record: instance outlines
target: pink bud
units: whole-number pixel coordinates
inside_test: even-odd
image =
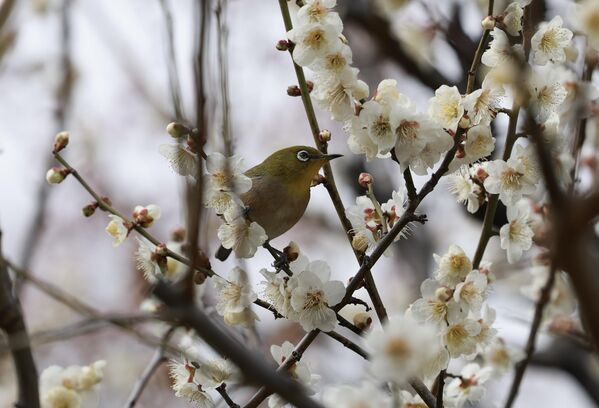
[[[367,189],[368,185],[372,184],[374,180],[372,175],[368,173],[364,172],[360,174],[358,178],[358,183],[363,187]]]

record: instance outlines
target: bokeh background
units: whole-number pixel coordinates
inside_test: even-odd
[[[172,230],[185,224],[184,184],[158,153],[158,145],[170,142],[164,127],[174,117],[168,69],[174,65],[169,53],[163,4],[172,13],[176,64],[185,117],[193,120],[195,109],[193,62],[197,33],[197,0],[33,0],[16,2],[0,29],[0,226],[4,256],[32,273],[57,285],[105,313],[136,313],[147,294],[147,285],[135,267],[136,240],[130,238],[116,250],[104,230],[108,217],[100,212],[86,220],[79,210],[92,200],[72,178],[52,188],[44,180],[46,170],[53,165],[50,153],[55,132],[66,129],[72,134],[66,157],[99,192],[110,197],[115,207],[128,214],[135,205],[154,203],[162,207],[162,218],[151,229],[155,235],[166,241]],[[338,6],[360,75],[374,90],[381,79],[396,78],[400,90],[424,110],[439,81],[460,85],[464,79],[463,60],[470,61],[479,36],[485,1],[413,1],[399,12],[377,15],[375,1],[339,0]],[[286,36],[277,1],[213,1],[213,8],[222,7],[228,63],[231,132],[235,153],[242,156],[248,169],[276,149],[296,144],[313,144],[300,99],[287,96],[286,87],[296,83],[290,57],[273,46]],[[419,294],[419,284],[432,270],[432,253],[443,253],[452,242],[473,255],[480,230],[480,220],[467,214],[441,184],[421,206],[430,222],[414,228],[408,238],[393,246],[393,256],[379,262],[373,272],[389,310],[401,313]],[[121,406],[154,351],[121,331],[107,326],[85,335],[33,347],[39,371],[51,365],[87,364],[100,359],[108,361],[100,394],[100,407]],[[527,372],[516,407],[555,407],[569,405],[582,408],[599,406],[598,360],[561,337],[541,335],[540,355]],[[279,248],[294,240],[311,259],[327,259],[336,279],[347,280],[358,268],[324,187],[315,187],[306,215],[296,227],[273,242]],[[526,271],[531,259],[509,267],[496,237],[492,239],[485,258],[493,262],[498,280],[488,302],[499,312],[496,326],[500,335],[517,348],[525,344],[534,304],[520,294],[519,288],[531,279]],[[318,112],[320,124],[334,134],[329,151],[347,155],[333,163],[343,201],[348,207],[361,192],[356,182],[358,172],[369,170],[375,177],[379,200],[386,201],[401,177],[395,162],[375,161],[368,163],[348,151],[344,131],[323,112]],[[330,383],[358,381],[365,369],[360,358],[323,337],[303,357]],[[19,290],[30,332],[34,333],[79,322],[83,318],[25,283]],[[216,44],[223,33],[212,18],[207,76],[209,118],[213,126],[206,151],[221,150],[221,78]],[[268,345],[301,338],[302,330],[258,310],[256,350],[268,356]],[[186,406],[170,390],[166,368],[153,378],[138,406]],[[0,407],[9,407],[14,398],[14,373],[8,353],[0,353]],[[535,1],[538,21],[560,14],[567,18],[571,1]],[[481,408],[501,405],[511,380],[509,375],[490,384]],[[257,270],[272,263],[268,254],[262,250],[243,265],[254,283],[261,281]],[[217,248],[216,229],[220,221],[208,213],[202,234],[209,254]],[[213,260],[213,268],[224,274],[238,262],[230,258],[224,265]],[[500,118],[493,132],[501,145],[505,124]],[[146,328],[159,335],[164,328],[155,324]],[[237,390],[241,402],[252,390]],[[0,0],[0,9],[5,10],[10,0]],[[505,2],[496,1],[496,10],[501,10]],[[209,287],[205,297],[209,306],[211,300]]]

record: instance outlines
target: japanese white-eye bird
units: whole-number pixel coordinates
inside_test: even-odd
[[[252,188],[239,196],[246,208],[246,217],[251,221],[255,221],[263,227],[270,241],[283,234],[296,224],[304,214],[310,199],[310,190],[312,181],[327,161],[343,156],[339,154],[324,154],[312,147],[306,146],[293,146],[276,151],[261,163],[243,173],[252,180]],[[215,256],[223,262],[229,255],[232,249],[227,249],[221,246]]]

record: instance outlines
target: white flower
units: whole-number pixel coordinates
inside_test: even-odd
[[[485,125],[476,125],[469,129],[466,134],[466,139],[464,143],[464,157],[454,159],[450,164],[449,171],[453,171],[461,166],[469,164],[489,156],[495,148],[495,138],[493,138],[490,127]]]
[[[462,102],[462,97],[456,86],[450,87],[446,85],[443,85],[435,91],[435,96],[429,100],[429,105],[428,112],[430,117],[444,127],[450,130],[455,131],[457,128],[458,124],[464,113],[464,108]]]
[[[477,321],[480,327],[480,331],[475,337],[477,344],[478,351],[481,352],[492,342],[496,335],[497,330],[492,327],[495,321],[496,317],[496,311],[485,303],[482,308],[480,312],[480,317]]]
[[[172,382],[171,386],[173,390],[178,391],[182,388],[188,383],[192,382],[196,372],[196,368],[190,364],[182,363],[178,361],[174,360],[169,360],[167,365],[169,370],[169,376]]]
[[[377,153],[380,155],[386,155],[395,145],[396,139],[395,130],[399,123],[391,115],[391,111],[390,107],[384,105],[374,100],[370,100],[364,104],[359,116],[363,126],[366,130],[368,136],[377,147]]]
[[[159,146],[159,153],[168,160],[171,167],[175,172],[183,176],[191,176],[195,177],[198,173],[198,160],[196,154],[178,144],[163,144]]]
[[[509,4],[504,13],[502,21],[505,26],[508,33],[513,36],[519,36],[522,29],[522,19],[524,12],[523,7],[527,5],[531,1],[516,1]]]
[[[42,408],[77,408],[81,407],[82,400],[80,395],[75,391],[62,386],[57,386],[48,390],[41,395],[41,404]]]
[[[353,386],[343,385],[326,388],[323,392],[323,402],[326,407],[331,408],[391,408],[391,398],[378,387],[370,383],[365,382],[357,386]]]
[[[345,123],[344,130],[350,135],[347,141],[350,151],[355,154],[364,154],[367,160],[370,160],[376,157],[378,150],[377,146],[368,135],[368,131],[363,127],[361,119],[357,116],[354,116]]]
[[[493,368],[494,373],[498,375],[502,375],[512,370],[515,364],[520,361],[525,357],[525,353],[521,350],[508,347],[503,339],[496,337],[486,348],[484,351],[484,360],[487,365]]]
[[[196,408],[211,408],[215,407],[214,401],[207,392],[202,391],[200,386],[196,384],[192,383],[185,383],[182,387],[177,390],[176,391],[175,395],[186,400],[190,403]]]
[[[405,209],[404,207],[407,201],[407,192],[405,186],[402,185],[397,191],[393,190],[391,199],[390,199],[385,203],[381,204],[381,209],[387,221],[388,227],[392,228],[394,225],[404,213]],[[400,234],[393,240],[395,241],[399,240],[402,235]]]
[[[450,305],[447,316],[448,326],[443,330],[442,337],[443,343],[447,348],[452,358],[456,358],[462,356],[469,356],[475,354],[477,347],[477,340],[476,336],[480,334],[481,328],[479,323],[466,317],[467,313],[461,310],[459,306],[455,303]]]
[[[151,204],[144,207],[139,205],[134,208],[133,215],[133,219],[135,223],[145,228],[147,228],[151,226],[155,220],[158,220],[161,216],[161,208],[154,204]]]
[[[109,217],[111,220],[105,229],[108,234],[113,237],[113,246],[115,247],[120,245],[125,240],[129,233],[129,229],[126,225],[123,219],[113,214],[109,214]]]
[[[392,110],[392,114],[397,125],[394,130],[396,136],[395,153],[403,170],[409,166],[413,169],[416,174],[422,175],[426,175],[428,168],[432,168],[439,158],[440,154],[448,149],[452,144],[452,140],[451,136],[425,115],[415,112],[413,108],[396,104]],[[432,162],[426,162],[423,158],[423,153],[426,148],[430,151],[436,151],[437,153],[434,157]]]
[[[293,59],[298,65],[305,66],[311,64],[314,60],[327,54],[340,41],[339,38],[343,28],[341,20],[337,19],[330,19],[325,23],[321,23],[317,22],[298,25],[287,33],[289,38],[295,45],[293,51]]]
[[[505,65],[511,65],[515,59],[515,55],[522,54],[522,50],[521,46],[511,46],[508,38],[504,31],[496,27],[495,27],[491,33],[493,40],[490,42],[489,47],[483,54],[480,61],[485,65],[493,68]]]
[[[523,172],[526,178],[530,180],[534,180],[535,185],[539,181],[541,174],[540,166],[537,159],[536,150],[533,144],[529,144],[525,147],[516,143],[510,157],[518,161],[522,164]]]
[[[458,283],[462,282],[472,269],[472,263],[460,247],[452,244],[449,248],[447,253],[442,256],[433,253],[433,258],[437,264],[437,268],[435,272],[435,277],[441,285],[445,285],[454,288]]]
[[[420,324],[409,317],[397,316],[390,318],[382,329],[375,329],[367,335],[365,342],[371,350],[370,371],[381,380],[401,383],[412,376],[420,374],[430,356],[436,353],[440,347],[436,333],[432,326]]]
[[[243,270],[238,267],[236,267],[230,271],[227,281],[217,276],[213,277],[214,285],[218,293],[218,301],[215,307],[218,313],[223,316],[227,313],[238,313],[242,312],[252,304],[257,299],[257,295],[252,289]]]
[[[461,371],[460,378],[455,378],[447,385],[446,392],[447,397],[454,401],[457,407],[461,407],[468,401],[475,402],[481,400],[485,393],[485,389],[482,385],[491,378],[492,368],[488,367],[481,368],[477,363],[469,363]]]
[[[573,21],[581,31],[586,34],[589,45],[599,50],[599,3],[595,0],[583,0],[576,5]]]
[[[223,214],[230,208],[236,204],[242,205],[238,195],[245,193],[251,189],[252,185],[251,179],[242,173],[243,162],[241,157],[234,156],[227,158],[218,151],[209,155],[206,160],[206,167],[208,174],[204,190],[205,194],[205,207],[214,208],[218,214]]]
[[[502,87],[492,86],[491,81],[484,81],[481,88],[465,96],[463,102],[463,106],[468,115],[469,118],[472,125],[489,125],[494,118],[501,107],[501,100],[504,95],[504,91]]]
[[[138,249],[135,254],[136,256],[136,263],[137,269],[143,272],[144,278],[151,283],[155,283],[158,277],[162,275],[161,267],[157,261],[162,259],[158,258],[154,252],[155,248],[147,240],[143,239],[137,238],[138,244]],[[167,260],[164,257],[164,262]]]
[[[544,122],[554,113],[564,111],[563,104],[567,96],[567,92],[564,86],[563,81],[558,72],[552,66],[548,66],[543,69],[538,69],[534,71],[529,81],[529,90],[531,97],[531,104],[538,122]]]
[[[310,23],[319,23],[336,22],[339,18],[338,13],[330,11],[336,6],[336,0],[305,0],[303,6],[297,11],[298,25]]]
[[[562,27],[563,22],[561,17],[557,15],[548,23],[541,23],[538,30],[531,39],[531,46],[533,54],[533,63],[540,65],[545,65],[548,61],[555,62],[563,62],[566,60],[565,49],[570,43],[573,36],[572,31]]]
[[[374,100],[384,106],[388,109],[390,109],[397,104],[406,107],[410,105],[409,99],[404,95],[399,92],[397,85],[397,81],[393,79],[384,79],[378,84]]]
[[[218,358],[207,362],[201,363],[199,369],[196,370],[194,379],[205,389],[210,389],[215,388],[226,382],[231,382],[237,375],[237,368],[227,360]]]
[[[339,281],[330,281],[330,267],[323,261],[314,261],[309,264],[307,268],[301,272],[293,275],[292,279],[291,306],[298,314],[299,318],[299,322],[304,330],[308,331],[318,329],[325,331],[332,331],[336,326],[336,314],[330,307],[339,303],[343,298],[345,294],[345,289],[343,283]]]
[[[312,95],[320,107],[330,112],[334,120],[341,121],[347,120],[355,114],[354,100],[368,95],[368,87],[364,82],[357,79],[358,69],[349,67],[339,73],[334,75],[325,75],[318,72],[315,77],[315,87]]]
[[[502,226],[500,230],[500,240],[501,248],[507,250],[507,258],[509,263],[517,262],[521,258],[523,251],[530,249],[532,245],[532,241],[534,233],[530,225],[530,217],[529,219],[530,208],[526,201],[521,201],[514,205],[507,207],[507,213],[508,223]]]
[[[445,326],[445,324],[448,308],[448,303],[452,298],[452,289],[440,285],[435,279],[425,279],[420,286],[422,297],[411,304],[409,309],[413,318],[422,323],[433,323],[440,326]]]
[[[369,249],[375,246],[378,241],[382,236],[382,223],[375,210],[372,201],[366,196],[358,196],[356,199],[356,204],[347,208],[345,212],[347,217],[351,223],[355,234],[363,236],[367,238],[369,243],[368,248]]]
[[[466,204],[468,212],[474,213],[479,210],[480,202],[479,195],[483,192],[478,184],[474,183],[467,172],[458,172],[453,174],[446,176],[449,192],[456,197],[456,199],[459,203]]]
[[[217,235],[223,246],[228,249],[233,249],[237,258],[250,258],[255,254],[257,247],[262,245],[268,238],[263,227],[255,222],[250,222],[244,218],[239,209],[232,207],[224,213],[226,222],[219,227]]]
[[[555,280],[548,305],[545,308],[545,318],[549,318],[557,316],[569,316],[576,310],[576,301],[567,276],[563,271],[556,271]],[[542,265],[534,265],[530,270],[533,279],[529,286],[522,287],[521,292],[535,302],[539,300],[542,290],[546,283],[549,275],[549,270],[548,266]]]
[[[487,277],[479,272],[478,270],[474,270],[469,273],[464,282],[458,284],[454,292],[454,299],[460,306],[464,310],[475,312],[477,312],[481,309],[487,286]]]
[[[290,297],[290,294],[287,289],[286,280],[278,273],[269,271],[263,268],[259,272],[266,280],[260,282],[263,288],[263,293],[264,295],[274,307],[276,311],[287,317],[290,307],[289,301]]]
[[[290,367],[289,372],[293,378],[302,384],[310,394],[314,394],[314,388],[320,379],[320,376],[311,372],[310,367],[301,360],[296,362]],[[294,345],[288,341],[286,341],[280,346],[272,345],[270,349],[271,354],[277,364],[281,365],[289,358],[292,356],[294,349]],[[276,394],[269,397],[268,404],[269,408],[281,408],[287,405],[287,402]]]
[[[499,199],[507,206],[511,206],[521,199],[523,194],[532,194],[536,189],[535,184],[537,180],[535,180],[527,176],[525,167],[522,162],[514,158],[510,158],[507,162],[500,160],[495,160],[488,163],[486,168],[488,175],[484,182],[484,186],[487,191],[492,194],[499,194]]]
[[[339,41],[336,45],[331,48],[327,54],[320,58],[318,58],[310,65],[310,69],[318,74],[325,76],[334,76],[339,75],[349,68],[352,61],[352,52],[349,46]]]

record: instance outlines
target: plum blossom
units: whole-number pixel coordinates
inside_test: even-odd
[[[332,331],[336,326],[336,313],[330,308],[340,302],[343,298],[345,294],[345,289],[342,281],[330,281],[330,267],[323,261],[314,261],[309,263],[304,271],[294,274],[290,281],[290,286],[292,287],[290,303],[294,311],[298,313],[299,322],[304,330],[308,331],[316,329],[324,331]]]
[[[239,195],[245,193],[250,190],[252,186],[252,182],[250,178],[242,173],[243,161],[239,156],[233,156],[228,158],[218,152],[214,152],[208,156],[206,160],[207,180],[205,187],[205,207],[214,208],[218,214],[223,214],[231,207],[236,205],[242,205]]]
[[[457,304],[453,303],[448,309],[447,320],[448,324],[442,333],[442,339],[443,343],[447,348],[451,357],[456,358],[462,356],[469,356],[475,354],[477,347],[477,340],[476,336],[480,334],[481,328],[480,324],[474,320],[467,317],[467,313],[461,309]]]
[[[257,299],[257,295],[252,289],[243,270],[238,267],[236,267],[230,271],[227,280],[216,276],[213,277],[213,282],[218,294],[218,300],[215,307],[217,311],[220,315],[224,316],[230,313],[241,313],[246,309]]]
[[[550,66],[548,67],[540,67],[532,73],[531,77],[528,82],[529,90],[531,97],[531,105],[535,113],[535,117],[538,122],[544,122],[549,119],[552,113],[556,113],[565,110],[563,104],[567,97],[567,92],[564,86],[563,79],[559,77],[559,72]]]
[[[523,252],[531,248],[534,232],[530,225],[530,207],[526,201],[522,200],[515,205],[507,207],[507,213],[508,223],[501,227],[500,232],[500,240],[501,248],[507,250],[507,258],[509,263],[517,262],[521,257]]]
[[[483,354],[485,363],[492,368],[494,373],[500,376],[512,370],[515,364],[520,361],[525,357],[525,353],[522,350],[513,348],[508,346],[503,339],[496,337],[485,349]]]
[[[323,392],[323,402],[325,407],[332,408],[392,408],[390,396],[378,387],[369,382],[365,382],[357,386],[353,386],[343,385],[326,388]]]
[[[314,62],[315,59],[326,55],[337,43],[343,28],[342,23],[337,14],[337,18],[329,19],[325,23],[318,22],[314,22],[298,25],[287,33],[289,38],[295,45],[293,51],[293,59],[298,65],[307,66]]]
[[[249,258],[254,255],[258,247],[262,245],[268,238],[263,227],[256,223],[245,219],[238,208],[232,207],[227,210],[224,214],[226,222],[219,227],[217,234],[223,246],[228,249],[233,249],[237,258]]]
[[[524,14],[524,7],[530,4],[531,0],[518,0],[520,1],[515,1],[509,4],[502,16],[502,21],[508,33],[513,36],[519,36],[522,29],[522,18]]]
[[[173,171],[183,176],[191,176],[195,177],[198,173],[198,162],[197,155],[187,147],[184,147],[178,144],[163,144],[159,146],[159,153],[167,159]]]
[[[109,217],[111,220],[105,229],[108,234],[113,237],[113,246],[116,247],[123,243],[127,237],[129,233],[130,229],[128,223],[120,217],[113,214],[109,214]]]
[[[104,376],[103,371],[107,363],[101,359],[87,366],[70,366],[64,368],[56,365],[48,367],[41,373],[40,380],[40,396],[43,408],[65,407],[70,408],[88,407],[97,406],[98,395],[97,394],[99,385],[102,381]]]
[[[487,277],[479,272],[478,270],[472,270],[467,276],[464,282],[457,284],[453,295],[455,302],[457,302],[463,310],[467,310],[476,313],[481,309],[487,287]]]
[[[435,92],[435,96],[429,100],[428,112],[430,117],[444,127],[450,130],[455,131],[464,113],[464,109],[462,97],[456,86],[450,87],[446,85],[441,85]]]
[[[326,75],[321,72],[316,72],[315,83],[315,87],[312,95],[320,107],[330,112],[334,120],[341,121],[349,120],[354,113],[354,99],[361,99],[367,97],[369,92],[368,87],[363,81],[357,79],[358,69],[349,67],[335,75]]]
[[[297,15],[299,24],[316,23],[324,24],[328,22],[333,23],[338,23],[339,18],[338,13],[332,11],[336,4],[336,0],[305,0],[303,6],[298,10]]]
[[[151,204],[144,207],[139,205],[134,208],[133,214],[133,218],[134,222],[142,227],[147,228],[151,226],[155,220],[159,219],[161,215],[161,210],[156,204]]]
[[[441,256],[433,253],[433,258],[437,264],[437,268],[435,272],[435,277],[441,285],[445,285],[451,288],[453,288],[465,278],[472,269],[472,263],[460,247],[452,244],[449,248],[447,253]]]
[[[523,54],[521,46],[519,45],[512,47],[508,38],[504,31],[496,27],[495,27],[491,33],[493,40],[490,42],[489,47],[483,54],[481,58],[481,63],[489,67],[494,68],[504,65],[511,65],[518,54]]]
[[[390,318],[382,329],[374,329],[365,339],[367,346],[372,350],[370,371],[378,378],[384,381],[391,381],[401,383],[410,377],[421,373],[428,359],[439,351],[440,345],[436,332],[432,326],[420,324],[409,317],[396,316]]]
[[[485,367],[481,368],[477,363],[471,363],[464,366],[460,373],[460,378],[454,378],[447,386],[445,396],[451,401],[453,401],[456,407],[462,407],[468,401],[473,402],[480,401],[486,392],[483,384],[491,378],[492,371],[492,367]]]
[[[424,323],[432,323],[441,326],[445,326],[445,324],[448,308],[448,302],[452,302],[452,289],[440,285],[439,282],[433,279],[426,279],[420,286],[422,297],[411,304],[409,309],[412,317],[419,322]]]
[[[488,175],[484,182],[484,186],[487,191],[492,194],[499,194],[499,199],[507,206],[511,206],[521,199],[524,194],[532,194],[536,189],[535,185],[538,180],[534,179],[527,174],[524,164],[516,158],[510,158],[507,162],[502,160],[496,160],[489,162],[486,168]]]
[[[482,87],[465,96],[463,102],[463,106],[468,115],[469,118],[472,125],[484,125],[488,126],[495,117],[501,107],[500,103],[504,95],[504,91],[502,87],[492,86],[492,84],[488,81],[483,80]]]
[[[562,27],[563,21],[561,17],[557,14],[549,23],[545,22],[541,23],[537,32],[531,37],[531,43],[533,62],[539,65],[544,65],[549,61],[557,63],[566,61],[566,56],[565,49],[571,42],[573,35],[572,31]]]
[[[449,192],[454,195],[458,203],[465,204],[469,213],[475,213],[479,208],[481,200],[480,198],[482,193],[481,187],[473,181],[467,171],[460,171],[453,174],[446,176],[447,183]]]

